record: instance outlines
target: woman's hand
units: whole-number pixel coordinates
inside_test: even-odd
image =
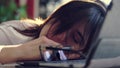
[[[53,46],[59,45],[59,43],[57,43],[49,39],[44,36],[42,36],[37,39],[31,41],[23,44],[21,45],[15,45],[3,46],[2,49],[0,53],[0,63],[4,63],[2,64],[7,63],[9,63],[18,61],[29,60],[36,60],[41,59],[40,53],[41,53],[39,49],[39,46],[43,45],[41,46],[45,45],[44,46],[54,45]]]
[[[60,45],[60,44],[54,41],[49,39],[45,36],[42,36],[38,38],[38,42],[39,40],[41,44],[45,44],[49,46],[50,45]]]
[[[18,47],[21,52],[21,56],[17,59],[20,60],[36,60],[41,59],[41,57],[40,53],[41,53],[39,49],[39,46],[42,46],[40,45],[45,46],[54,46],[52,47],[56,46],[60,45],[60,44],[51,40],[44,36],[40,37],[39,38],[24,44],[22,46]],[[19,53],[20,53],[20,52],[19,51]]]

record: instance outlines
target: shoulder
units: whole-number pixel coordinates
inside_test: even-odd
[[[39,27],[39,25],[35,23],[37,21],[33,20],[27,19],[25,20],[14,20],[3,22],[0,24],[0,39],[2,39],[0,42],[0,44],[11,44],[22,43],[33,39],[33,37],[28,37],[30,36],[24,35],[25,34],[18,32],[21,31],[33,29],[37,27]]]
[[[26,30],[27,29],[36,27],[41,25],[42,23],[43,25],[43,20],[39,19],[34,20],[32,19],[25,19],[23,20],[14,20],[3,22],[0,24],[0,27],[5,26],[9,27],[13,27],[19,30]]]

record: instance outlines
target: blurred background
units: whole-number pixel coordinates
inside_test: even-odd
[[[12,20],[16,20],[28,18],[32,19],[41,17],[42,19],[46,19],[49,15],[53,13],[56,8],[60,6],[69,1],[71,0],[0,0],[0,23],[5,21]],[[109,58],[113,57],[120,56],[120,0],[113,0],[113,6],[111,10],[112,11],[109,11],[106,17],[105,21],[101,30],[99,38],[103,39],[102,40],[102,42],[100,44],[101,48],[100,46],[99,49],[95,52],[98,53],[94,56],[96,57]]]
[[[43,19],[46,19],[56,8],[65,3],[71,0],[0,0],[0,23],[5,21],[12,20],[16,20],[28,18],[32,19],[40,17]]]

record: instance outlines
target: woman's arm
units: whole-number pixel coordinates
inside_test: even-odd
[[[0,53],[0,63],[6,63],[16,61],[17,59],[21,54],[20,55],[21,50],[20,52],[18,47],[21,45],[10,45],[8,46],[0,46],[0,50],[1,48]]]
[[[47,37],[40,37],[40,38],[33,40],[29,42],[25,43],[21,45],[15,45],[5,46],[0,46],[1,47],[2,47],[2,49],[0,53],[0,63],[4,63],[2,64],[7,63],[8,63],[24,60],[36,60],[41,59],[39,48],[40,45],[47,45],[45,46],[52,45],[57,45],[59,44],[55,42],[46,38]]]
[[[40,43],[38,39],[35,39],[35,40],[25,43],[21,45],[12,45],[6,46],[2,46],[1,45],[2,49],[0,53],[0,63],[9,63],[23,60],[27,60],[40,59],[40,57],[39,53],[40,55],[39,51],[39,47]]]

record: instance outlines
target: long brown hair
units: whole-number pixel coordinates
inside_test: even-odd
[[[99,29],[97,28],[101,27],[101,23],[102,24],[106,14],[107,13],[103,11],[105,10],[103,9],[98,5],[97,5],[94,3],[87,2],[81,1],[70,1],[70,2],[64,5],[59,8],[51,15],[45,20],[44,24],[43,24],[39,26],[35,28],[37,29],[35,29],[20,31],[21,33],[26,35],[29,36],[34,36],[35,38],[39,37],[39,34],[41,30],[44,26],[45,25],[50,22],[54,17],[56,19],[51,23],[53,24],[57,23],[59,24],[53,33],[54,33],[54,35],[60,34],[71,29],[73,26],[74,25],[80,23],[78,24],[83,24],[81,21],[82,20],[86,20],[86,23],[84,23],[85,24],[83,34],[80,33],[81,37],[81,40],[77,40],[79,41],[81,46],[83,46],[82,51],[85,52],[89,49],[91,42],[92,41],[97,29],[98,29],[99,32]],[[59,23],[56,21],[60,21]],[[87,49],[86,47],[87,45]]]
[[[106,13],[100,6],[95,4],[95,3],[86,2],[82,1],[72,1],[62,6],[55,11],[45,22],[45,24],[49,23],[49,21],[50,21],[54,18],[56,19],[52,22],[53,24],[57,23],[59,24],[53,33],[54,33],[54,35],[60,34],[69,30],[76,24],[80,24],[85,24],[83,33],[84,34],[80,33],[79,33],[81,37],[81,38],[82,39],[78,40],[81,46],[84,46],[81,48],[85,53],[89,48],[90,46],[88,45],[90,45],[93,38],[95,35],[97,29],[98,32],[96,33],[99,33],[99,31],[105,17]],[[86,22],[84,23],[82,21],[82,20],[86,20]],[[75,40],[74,40],[75,42],[77,41]],[[59,21],[61,22],[56,22]],[[81,28],[80,26],[79,28]],[[86,47],[87,45],[87,49]]]

